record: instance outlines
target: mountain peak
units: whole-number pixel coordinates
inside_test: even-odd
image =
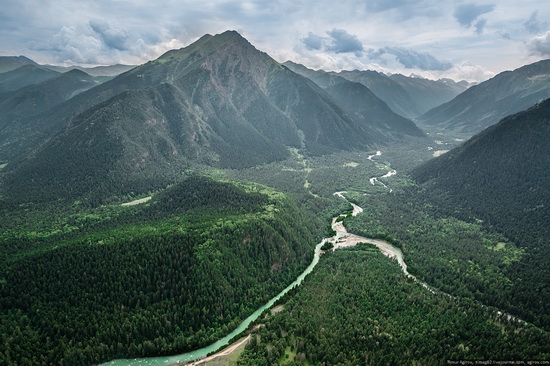
[[[183,55],[200,50],[205,51],[214,51],[226,44],[232,41],[238,41],[248,45],[252,46],[249,42],[236,31],[233,30],[229,30],[215,35],[206,34],[199,38],[198,40],[187,46],[179,49],[171,50],[160,56],[157,60],[163,60],[176,57],[178,55]]]
[[[239,37],[245,39],[237,31],[233,30],[227,30],[215,36],[237,37]]]
[[[30,59],[24,56],[0,56],[0,73],[8,72],[17,68],[23,65],[28,65],[26,64],[34,65],[38,65],[37,63]]]
[[[90,75],[84,71],[80,70],[75,68],[76,69],[72,69],[65,73],[66,75],[77,76],[86,77],[90,77]]]
[[[161,83],[169,83],[173,84],[190,74],[198,75],[207,71],[216,77],[227,77],[238,74],[246,75],[258,82],[264,82],[256,78],[266,70],[279,65],[276,61],[263,52],[259,51],[236,31],[227,31],[220,34],[213,35],[206,35],[184,48],[168,51],[157,59],[134,69],[126,75],[125,85],[135,85],[140,88],[146,86],[157,85]],[[118,79],[113,83],[118,83],[123,79]]]
[[[29,64],[38,65],[36,62],[27,57],[23,55],[19,55],[21,56],[6,57],[9,58],[10,58],[22,64]]]

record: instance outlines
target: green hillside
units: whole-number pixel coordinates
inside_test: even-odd
[[[359,365],[446,365],[450,361],[490,359],[499,360],[545,360],[549,356],[547,347],[550,337],[536,328],[497,318],[492,310],[467,300],[454,299],[442,294],[434,294],[405,277],[397,265],[369,247],[341,250],[323,255],[316,271],[298,291],[283,304],[283,310],[267,319],[238,361],[237,365]]]
[[[547,167],[550,162],[550,99],[527,110],[507,118],[472,138],[461,146],[415,169],[411,174],[421,185],[425,200],[434,202],[441,211],[472,221],[480,222],[485,226],[501,232],[526,251],[525,257],[506,271],[513,283],[513,307],[523,316],[545,327],[550,326],[549,312],[550,292],[547,285],[550,280],[548,271],[550,254],[550,185],[550,172]]]
[[[241,186],[195,177],[186,180],[161,193],[148,203],[133,207],[114,206],[65,216],[63,225],[52,221],[48,228],[12,226],[10,222],[3,222],[2,247],[2,269],[0,285],[1,331],[4,340],[0,360],[3,365],[86,365],[121,357],[137,357],[176,353],[199,348],[230,332],[238,323],[291,282],[309,263],[316,241],[317,221],[302,212],[292,200],[280,193],[252,185]]]

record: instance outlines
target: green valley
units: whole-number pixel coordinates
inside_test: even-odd
[[[76,67],[41,65],[25,57],[0,57],[0,365],[116,365],[260,365],[445,365],[458,363],[550,361],[550,112],[548,59],[492,76],[471,65],[437,61],[433,56],[395,47],[364,50],[358,38],[337,27],[320,36],[310,32],[293,51],[319,55],[316,63],[332,62],[341,57],[377,57],[377,70],[313,70],[310,63],[281,62],[261,51],[236,31],[201,35],[199,26],[182,49],[175,38],[155,48],[155,58],[136,66],[79,63]],[[92,39],[122,56],[132,36],[114,25],[90,20],[83,42]],[[439,75],[461,71],[485,75],[479,84],[445,78],[434,80],[418,75],[386,72],[384,67],[401,62],[405,69],[421,63]],[[453,16],[478,15],[462,21],[480,35],[493,5],[460,4]],[[157,36],[141,34],[139,56]],[[255,12],[255,5],[247,3],[238,9]],[[64,28],[58,40],[78,29]]]

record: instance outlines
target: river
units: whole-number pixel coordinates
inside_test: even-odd
[[[368,180],[373,186],[377,183],[379,183],[386,188],[389,189],[390,193],[394,191],[381,181],[378,179],[383,178],[387,178],[397,174],[397,171],[394,169],[392,169],[383,175],[378,177],[372,177]],[[376,154],[370,155],[366,159],[372,161],[375,156],[381,156],[382,152],[377,150]]]
[[[312,271],[319,261],[322,252],[321,247],[328,241],[334,244],[333,250],[353,246],[359,243],[367,243],[375,245],[383,254],[391,258],[396,259],[405,275],[413,279],[432,292],[434,291],[426,284],[420,281],[415,277],[408,273],[406,264],[401,250],[388,242],[381,240],[367,238],[349,233],[341,221],[337,221],[339,216],[332,218],[332,228],[337,234],[330,238],[326,238],[316,245],[313,259],[309,266],[293,282],[277,295],[264,305],[258,309],[241,323],[238,327],[229,334],[209,346],[190,352],[178,355],[170,356],[132,359],[121,359],[115,360],[102,364],[101,366],[163,366],[189,362],[204,358],[228,345],[231,340],[238,335],[248,329],[249,325],[257,319],[263,312],[271,307],[283,296],[293,288],[301,284],[305,277]],[[345,200],[352,205],[353,209],[352,215],[355,216],[363,212],[362,208],[346,199],[344,190],[340,192],[336,192],[333,194]]]
[[[325,243],[327,239],[323,239],[315,248],[313,260],[303,273],[298,276],[296,280],[268,302],[257,310],[247,318],[234,330],[229,334],[212,344],[204,348],[193,351],[188,353],[172,356],[145,358],[131,359],[122,359],[114,360],[103,364],[100,366],[150,366],[171,365],[194,361],[205,357],[209,354],[218,350],[229,344],[229,341],[247,329],[250,324],[254,321],[266,310],[273,306],[276,301],[278,300],[294,287],[299,285],[303,280],[313,269],[317,264],[319,260],[321,252],[321,246]]]

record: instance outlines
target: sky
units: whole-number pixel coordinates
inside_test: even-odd
[[[357,69],[370,69],[388,73],[414,74],[434,79],[446,77],[458,80],[483,81],[502,71],[509,70],[543,59],[550,58],[550,1],[546,0],[327,0],[239,0],[146,0],[0,0],[0,56],[24,55],[42,64],[94,66],[120,63],[137,65],[156,58],[168,50],[187,46],[205,34],[217,34],[227,30],[236,30],[256,47],[280,62],[291,60],[312,68],[334,71]]]

